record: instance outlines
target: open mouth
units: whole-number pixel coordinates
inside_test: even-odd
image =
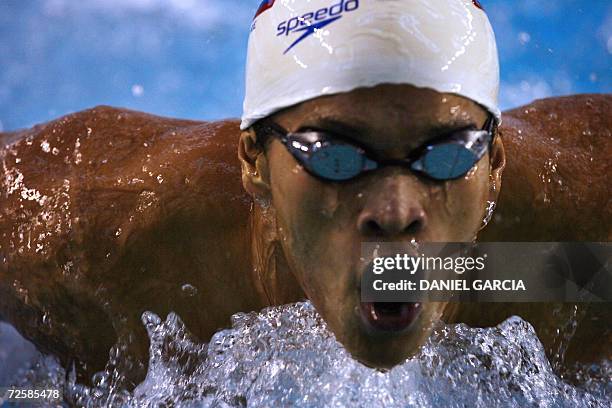
[[[411,325],[418,317],[421,310],[421,303],[399,302],[361,302],[361,315],[362,319],[367,326],[375,331],[386,332],[400,332],[408,329]]]

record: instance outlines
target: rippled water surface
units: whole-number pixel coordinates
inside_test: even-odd
[[[145,313],[142,318],[151,339],[149,370],[146,379],[131,392],[126,390],[121,370],[116,363],[121,359],[120,350],[112,350],[107,371],[98,373],[91,388],[74,383],[74,376],[65,372],[52,357],[41,357],[31,369],[19,375],[18,385],[36,384],[63,387],[68,403],[85,406],[209,406],[213,407],[268,406],[291,406],[436,407],[440,406],[509,407],[539,406],[544,407],[609,407],[612,403],[609,363],[587,369],[592,373],[584,377],[584,386],[576,387],[567,384],[554,374],[547,360],[542,346],[530,324],[515,316],[493,328],[475,329],[462,325],[445,325],[441,323],[417,356],[388,372],[381,372],[364,366],[352,359],[329,331],[309,302],[264,309],[261,313],[235,314],[232,328],[216,333],[208,344],[194,342],[178,315],[170,314],[165,321],[152,313]]]

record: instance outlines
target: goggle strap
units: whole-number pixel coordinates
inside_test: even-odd
[[[378,168],[379,167],[378,163],[366,157],[364,163],[364,167],[362,168],[366,171],[374,170]]]

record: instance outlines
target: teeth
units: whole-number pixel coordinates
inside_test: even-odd
[[[363,317],[377,328],[384,330],[392,330],[390,331],[402,330],[410,325],[416,317],[421,304],[419,303],[404,303],[396,310],[391,313],[387,313],[384,309],[380,309],[376,307],[375,303],[368,303],[370,302],[362,304],[361,312]]]

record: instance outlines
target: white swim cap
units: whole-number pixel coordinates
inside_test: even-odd
[[[252,23],[249,41],[246,72],[246,93],[244,102],[241,129],[246,129],[256,121],[282,109],[320,96],[346,92],[359,87],[369,87],[384,83],[405,84],[434,89],[439,92],[462,95],[480,104],[500,120],[501,114],[498,106],[499,66],[495,37],[487,16],[476,0],[263,0]]]

